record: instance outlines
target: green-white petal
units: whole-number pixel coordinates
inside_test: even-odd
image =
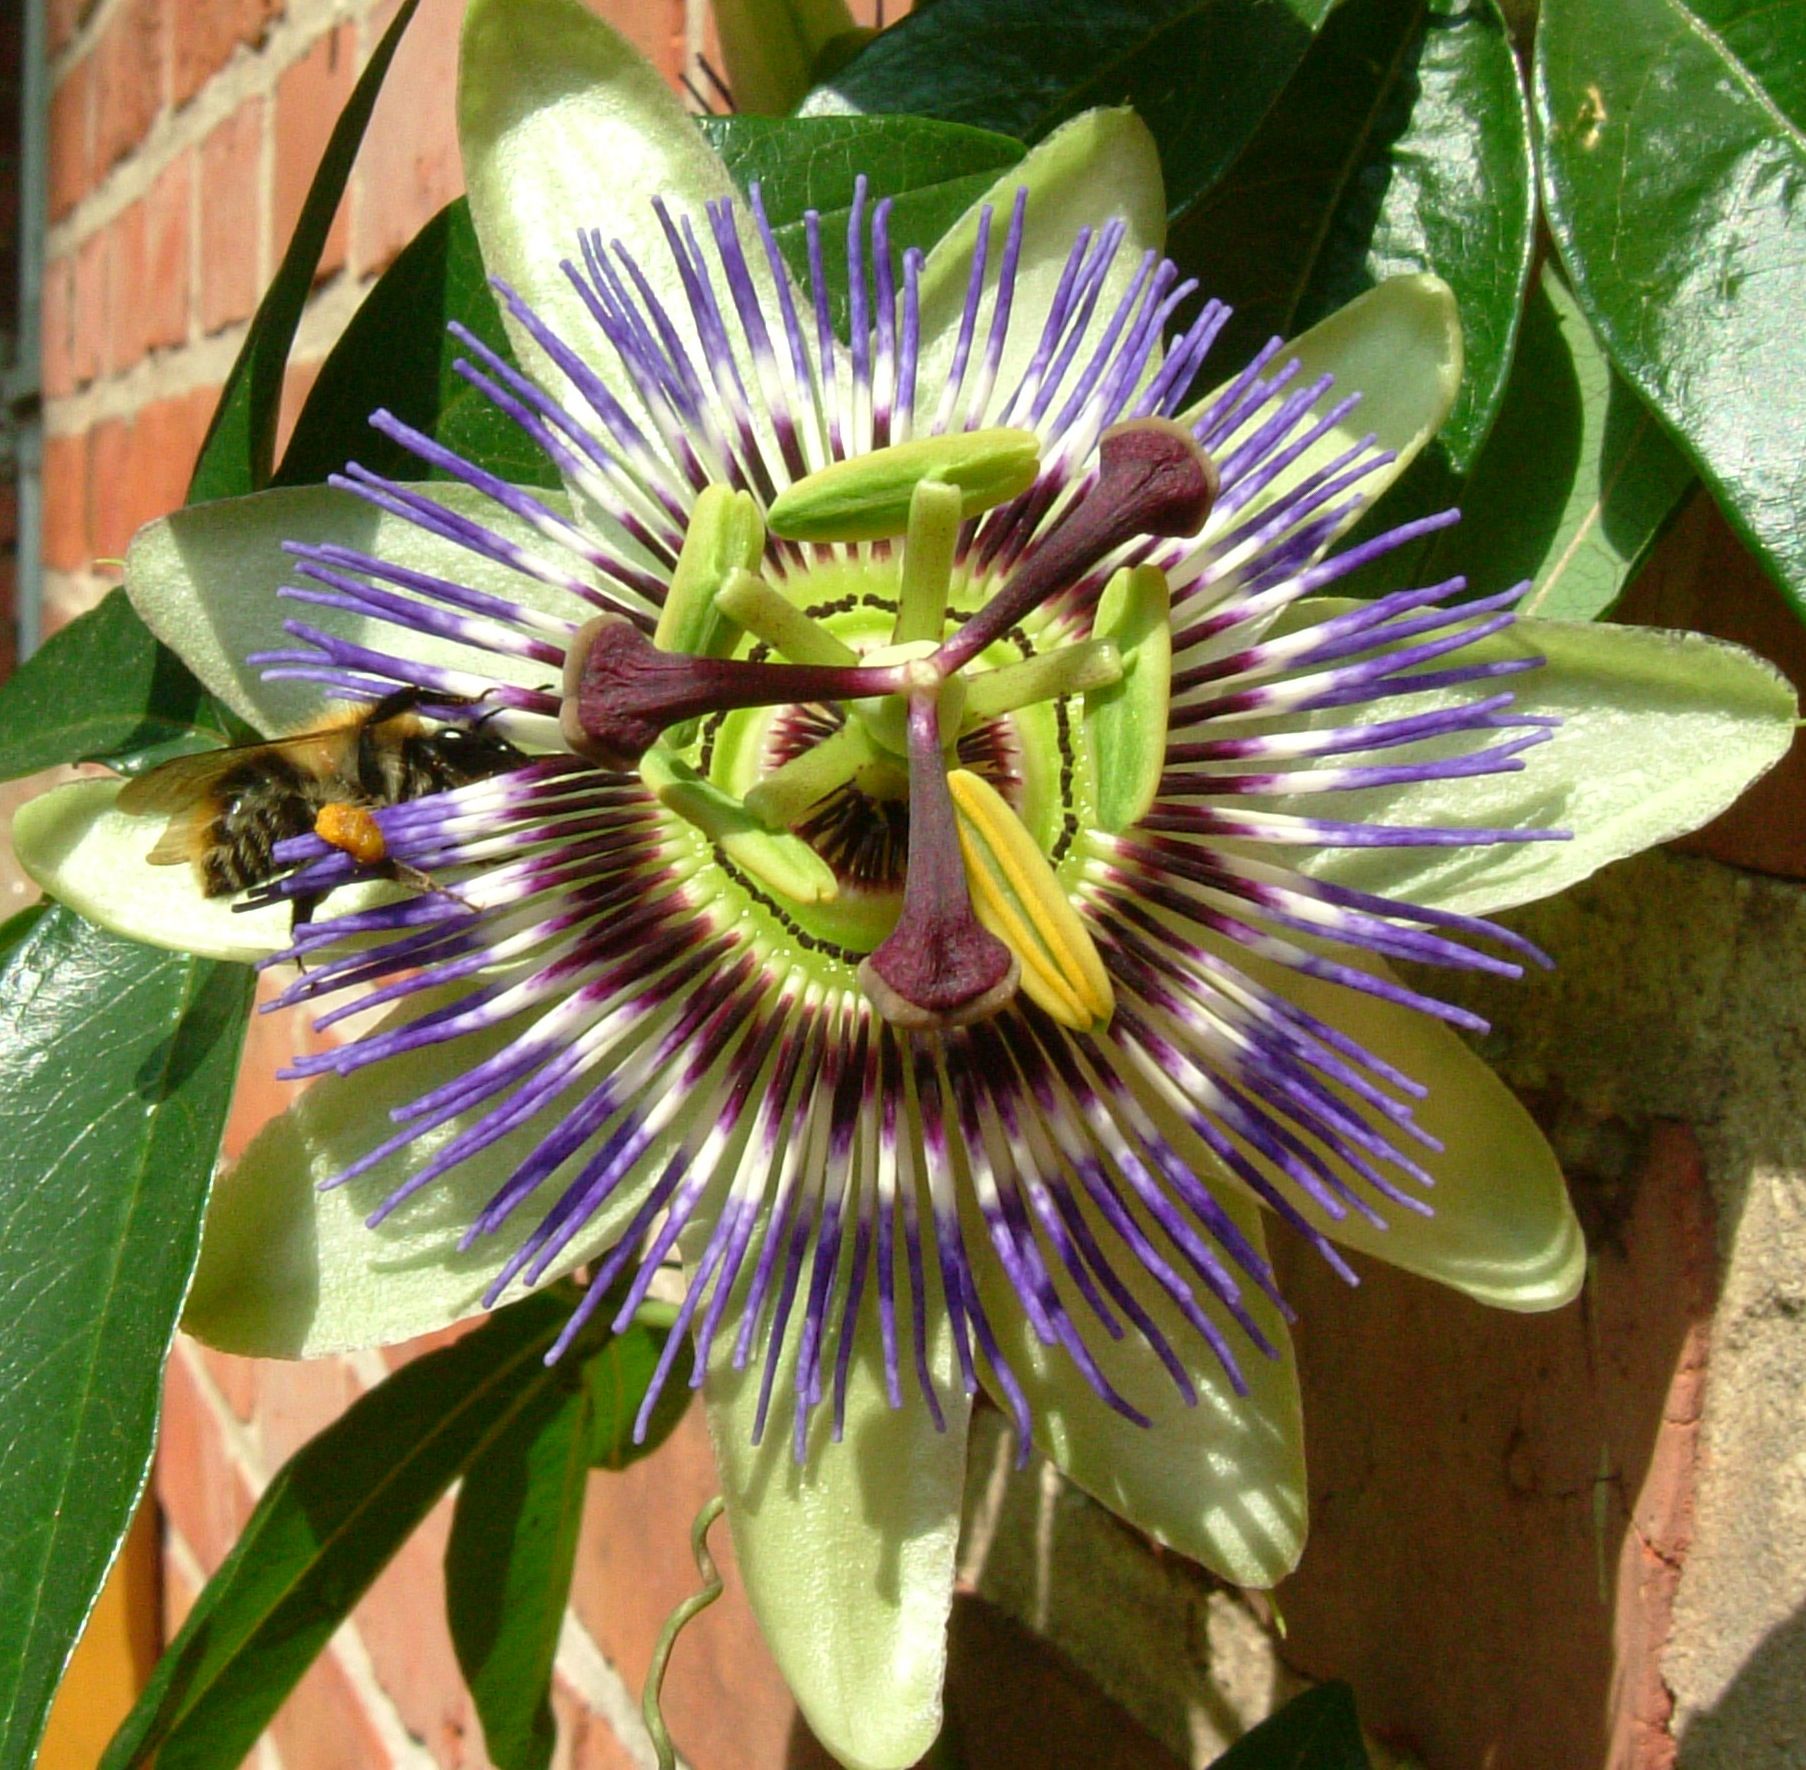
[[[1528,1112],[1499,1078],[1452,1030],[1423,1013],[1329,983],[1250,964],[1265,981],[1429,1090],[1412,1108],[1419,1125],[1442,1144],[1441,1152],[1400,1144],[1436,1181],[1422,1196],[1435,1214],[1425,1216],[1381,1202],[1389,1226],[1377,1229],[1354,1213],[1335,1223],[1301,1200],[1301,1208],[1336,1241],[1498,1307],[1527,1312],[1558,1308],[1576,1296],[1585,1274],[1586,1248],[1556,1157]],[[1349,1175],[1351,1190],[1363,1191],[1362,1181]],[[1383,966],[1370,961],[1366,968],[1387,976]]]
[[[939,1387],[948,1430],[938,1433],[919,1395],[906,1390],[901,1408],[888,1405],[874,1311],[866,1309],[850,1365],[844,1440],[829,1442],[830,1401],[814,1411],[807,1462],[799,1466],[792,1452],[793,1375],[798,1336],[795,1319],[778,1370],[767,1432],[758,1447],[750,1443],[763,1361],[756,1355],[744,1372],[730,1367],[736,1327],[732,1310],[716,1340],[704,1396],[740,1573],[762,1632],[810,1727],[848,1770],[903,1770],[925,1754],[939,1732],[947,1633],[961,1514],[969,1403],[958,1389],[944,1320],[937,1323],[929,1361]]]
[[[1553,894],[1615,860],[1693,830],[1721,812],[1786,753],[1793,741],[1798,713],[1794,690],[1774,666],[1737,646],[1690,633],[1529,619],[1461,654],[1461,661],[1542,655],[1544,666],[1508,679],[1520,710],[1562,719],[1551,741],[1526,753],[1522,772],[1298,798],[1285,806],[1306,815],[1387,823],[1566,829],[1571,840],[1477,847],[1324,850],[1304,863],[1318,877],[1430,906],[1484,914]],[[1412,696],[1413,713],[1472,694],[1456,690]],[[1401,703],[1381,703],[1363,716],[1385,717]]]
[[[480,1152],[411,1198],[373,1230],[364,1219],[398,1186],[472,1121],[460,1115],[340,1189],[318,1189],[397,1131],[390,1112],[490,1056],[518,1029],[520,1023],[446,1045],[405,1052],[350,1074],[317,1077],[286,1112],[269,1123],[216,1186],[208,1211],[198,1269],[182,1323],[190,1333],[223,1350],[257,1356],[305,1358],[397,1342],[449,1325],[478,1311],[489,1282],[539,1218],[535,1195],[499,1231],[460,1253],[457,1244],[480,1210],[550,1128],[543,1115]],[[644,1192],[629,1184],[590,1223],[547,1275],[544,1283],[595,1257],[622,1229]],[[554,1174],[542,1195],[554,1198],[563,1181]],[[413,1016],[417,1008],[392,1016],[385,1028]]]
[[[714,0],[713,12],[728,84],[737,113],[775,115],[790,112],[805,96],[817,78],[824,52],[857,42],[859,33],[845,0]]]
[[[286,904],[242,912],[233,909],[234,898],[204,896],[192,865],[150,865],[146,858],[162,833],[163,819],[123,814],[115,804],[125,782],[112,778],[81,781],[53,789],[22,805],[13,822],[14,849],[23,868],[43,890],[93,922],[135,941],[209,958],[250,963],[291,946],[292,909]],[[325,914],[347,914],[395,894],[396,887],[381,882],[348,888],[330,898]]]
[[[1037,1443],[1075,1484],[1147,1534],[1241,1586],[1269,1587],[1294,1567],[1305,1541],[1307,1512],[1301,1403],[1289,1332],[1276,1307],[1246,1284],[1248,1308],[1280,1355],[1265,1357],[1214,1300],[1200,1299],[1237,1354],[1250,1392],[1238,1396],[1219,1362],[1162,1289],[1132,1261],[1121,1262],[1119,1273],[1180,1359],[1197,1389],[1196,1405],[1187,1405],[1172,1377],[1132,1327],[1118,1340],[1086,1331],[1086,1343],[1108,1380],[1153,1423],[1143,1429],[1105,1406],[1063,1347],[1047,1347],[1037,1338],[994,1260],[983,1263],[980,1280],[987,1310],[1035,1421]],[[1261,1211],[1238,1188],[1222,1187],[1220,1200],[1258,1251],[1264,1248]],[[1082,1329],[1095,1326],[1073,1310]]]
[[[708,201],[737,197],[728,172],[656,71],[630,43],[577,0],[472,0],[464,25],[458,96],[459,132],[471,212],[487,271],[507,283],[637,412],[631,381],[560,266],[565,259],[581,262],[579,230],[598,230],[606,243],[620,242],[644,273],[700,371],[704,361],[675,264],[650,202],[661,196],[675,213],[699,213]],[[567,386],[563,374],[512,319],[509,332],[520,360],[551,389]],[[761,253],[753,252],[753,272],[764,295],[770,282]]]
[[[1289,495],[1292,489],[1370,435],[1395,458],[1360,481],[1358,489],[1369,506],[1394,483],[1441,427],[1459,390],[1464,358],[1458,306],[1448,285],[1431,273],[1395,275],[1367,291],[1294,340],[1273,360],[1272,370],[1295,358],[1300,366],[1292,385],[1300,389],[1327,373],[1335,382],[1313,410],[1323,414],[1350,393],[1360,393],[1360,403],[1282,472],[1235,518],[1237,522]],[[1189,423],[1228,385],[1226,381],[1183,417]]]
[[[1005,239],[1019,188],[1028,191],[1023,240],[1007,337],[994,398],[1006,397],[1018,383],[1037,346],[1054,293],[1079,231],[1121,217],[1127,229],[1097,303],[1097,313],[1108,316],[1131,282],[1146,251],[1161,249],[1165,236],[1166,203],[1157,150],[1145,123],[1129,108],[1088,110],[1059,127],[1001,176],[929,251],[919,284],[921,347],[920,388],[943,385],[966,298],[982,209],[993,209],[980,328],[988,326]]]
[[[246,660],[252,653],[296,644],[282,629],[283,620],[301,618],[320,629],[413,659],[436,662],[527,685],[544,685],[547,668],[331,608],[279,598],[278,587],[301,582],[282,542],[336,543],[424,573],[440,575],[580,623],[594,612],[575,597],[462,548],[349,493],[324,486],[275,490],[188,508],[144,527],[128,549],[124,580],[133,605],[154,633],[179,654],[210,691],[266,735],[293,731],[321,718],[330,699],[319,683],[267,680]],[[568,556],[484,497],[461,486],[433,484],[428,490],[437,502],[570,569]],[[560,494],[540,496],[557,515],[569,511]]]

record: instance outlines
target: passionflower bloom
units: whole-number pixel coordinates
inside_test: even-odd
[[[127,934],[227,958],[302,959],[281,999],[343,1035],[294,1067],[315,1081],[219,1184],[187,1324],[234,1351],[296,1357],[407,1338],[584,1265],[625,1316],[677,1261],[741,1569],[758,1616],[813,1728],[850,1765],[909,1764],[935,1734],[969,1417],[980,1385],[1070,1478],[1153,1536],[1242,1583],[1269,1584],[1293,1565],[1306,1529],[1299,1394],[1264,1224],[1277,1217],[1342,1271],[1355,1248],[1511,1309],[1552,1308],[1575,1294],[1585,1254],[1554,1160],[1526,1114],[1456,1036],[1476,1023],[1388,965],[1514,972],[1537,955],[1483,917],[1710,817],[1787,747],[1794,701],[1767,665],[1702,638],[1512,620],[1513,590],[1467,600],[1460,580],[1358,604],[1324,599],[1350,571],[1443,520],[1329,551],[1435,428],[1459,382],[1459,334],[1448,290],[1428,277],[1394,280],[1187,404],[1225,317],[1159,258],[1164,203],[1151,141],[1128,112],[1090,112],[1039,145],[929,253],[891,253],[884,202],[804,223],[808,285],[649,68],[574,0],[475,0],[466,27],[459,110],[472,210],[521,367],[470,341],[461,372],[558,465],[563,494],[512,487],[379,413],[421,463],[420,484],[366,474],[177,514],[135,541],[126,574],[136,607],[212,689],[266,733],[298,729],[336,702],[414,690],[423,716],[499,736],[519,753],[480,780],[375,812],[382,847],[412,886],[382,885],[343,844],[291,839],[261,908],[203,896],[189,869],[147,864],[157,826],[119,810],[114,781],[53,792],[19,817],[20,853],[47,889]]]

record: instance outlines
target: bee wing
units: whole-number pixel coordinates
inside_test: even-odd
[[[248,750],[262,745],[228,747],[174,758],[128,780],[118,796],[117,807],[131,815],[168,814],[184,811],[209,792],[216,779],[243,760]]]

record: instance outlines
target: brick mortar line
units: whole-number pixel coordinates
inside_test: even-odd
[[[567,1609],[562,1622],[555,1663],[557,1671],[594,1714],[604,1721],[638,1770],[657,1770],[657,1758],[641,1716],[640,1703],[573,1610]],[[678,1770],[692,1770],[680,1751],[677,1755]]]
[[[273,100],[279,78],[329,31],[347,21],[359,26],[358,65],[360,72],[373,46],[368,21],[379,0],[291,0],[291,9],[271,25],[258,48],[237,44],[229,58],[185,105],[162,104],[148,133],[100,177],[68,213],[48,226],[46,237],[46,257],[56,258],[71,251],[139,198],[184,149],[195,147],[247,99],[260,96]]]
[[[245,321],[176,347],[161,348],[144,356],[122,373],[98,378],[70,394],[47,401],[44,408],[44,432],[50,438],[77,435],[111,419],[130,419],[151,403],[222,385],[242,347],[251,322]],[[291,364],[308,365],[325,356],[344,331],[379,277],[360,279],[342,271],[316,288],[304,311],[290,355]]]

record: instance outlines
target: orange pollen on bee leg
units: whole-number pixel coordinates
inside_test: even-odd
[[[364,807],[340,803],[331,803],[322,807],[315,820],[314,832],[323,842],[348,854],[360,864],[368,866],[380,863],[387,858],[386,843],[371,811]]]

